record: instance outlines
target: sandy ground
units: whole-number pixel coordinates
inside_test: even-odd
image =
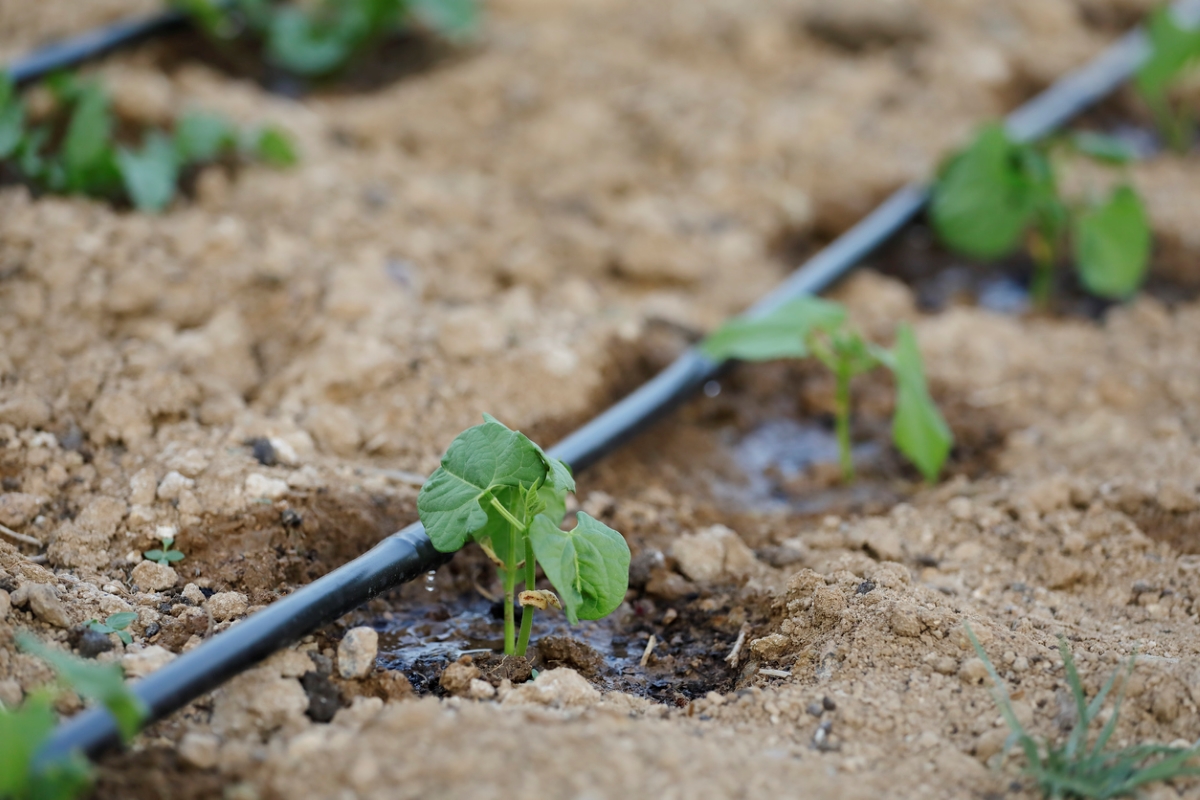
[[[382,88],[288,99],[152,44],[97,66],[126,118],[157,121],[194,105],[291,130],[304,156],[294,171],[212,169],[198,177],[196,194],[157,219],[0,188],[0,522],[47,546],[0,544],[0,702],[15,703],[50,673],[11,647],[11,631],[28,628],[64,643],[75,624],[120,610],[136,609],[135,643],[119,656],[133,675],[150,669],[415,518],[413,475],[428,474],[452,436],[487,411],[549,443],[786,275],[791,254],[841,231],[898,184],[923,174],[978,121],[1003,112],[1095,52],[1152,3],[1109,0],[818,2],[493,2],[476,45]],[[785,366],[736,369],[719,397],[703,399],[581,480],[581,500],[626,533],[636,557],[663,553],[659,570],[630,596],[639,609],[719,608],[727,625],[754,620],[722,690],[676,705],[592,688],[572,673],[486,699],[411,699],[406,684],[378,673],[343,688],[353,703],[328,724],[311,722],[302,677],[335,647],[340,628],[285,653],[140,738],[137,753],[107,762],[98,797],[236,797],[756,797],[778,795],[1002,796],[1016,768],[988,769],[1005,733],[962,629],[970,621],[1037,732],[1057,735],[1066,724],[1058,635],[1068,636],[1092,691],[1134,650],[1141,654],[1116,739],[1167,742],[1200,738],[1195,584],[1200,516],[1200,306],[1139,301],[1093,320],[1007,318],[969,307],[921,317],[906,286],[866,272],[839,291],[868,330],[885,337],[899,319],[914,320],[932,383],[963,445],[945,484],[923,491],[902,474],[891,487],[907,500],[872,513],[807,514],[734,508],[708,491],[724,428],[774,414],[800,420],[828,410],[828,384],[813,370]],[[1164,156],[1133,168],[1157,228],[1160,273],[1194,283],[1199,175],[1195,159]],[[146,3],[28,3],[1,1],[0,57]],[[137,565],[164,529],[188,557],[172,573]],[[858,412],[862,431],[886,430],[888,393],[868,380]],[[256,461],[250,439],[269,438],[278,464]]]

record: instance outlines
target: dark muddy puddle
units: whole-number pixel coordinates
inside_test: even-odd
[[[732,647],[747,612],[740,607],[732,610],[710,597],[681,598],[668,605],[644,596],[627,603],[605,619],[570,626],[559,612],[538,612],[534,622],[529,655],[533,668],[542,670],[560,666],[571,666],[603,690],[618,690],[668,704],[682,705],[713,690],[726,691],[732,688],[736,672],[723,660]],[[403,672],[418,694],[443,694],[438,681],[445,667],[467,654],[482,662],[502,650],[502,606],[475,593],[441,598],[438,602],[404,604],[368,622],[380,632],[378,665]]]

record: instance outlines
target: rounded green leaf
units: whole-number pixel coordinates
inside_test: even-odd
[[[528,488],[545,481],[548,467],[538,449],[525,436],[490,418],[483,424],[467,429],[453,441],[439,467],[422,487],[417,502],[419,517],[434,545],[440,552],[452,552],[461,548],[473,532],[487,525],[489,514],[480,506],[480,499],[491,490],[499,487],[523,485]]]
[[[139,618],[137,612],[120,612],[108,616],[104,624],[114,630],[123,630]]]
[[[215,114],[192,111],[184,114],[176,123],[174,136],[177,153],[181,164],[210,161],[237,145],[237,131],[228,121]]]
[[[895,445],[917,468],[929,483],[936,481],[953,444],[953,435],[929,393],[916,340],[911,327],[906,324],[899,327],[892,366],[895,377],[897,393],[892,432]]]
[[[117,154],[117,162],[123,183],[133,203],[139,210],[156,212],[165,208],[175,194],[178,174],[178,160],[175,145],[166,135],[159,131],[151,131],[139,152],[121,148]]]
[[[803,358],[809,355],[807,337],[813,330],[828,330],[840,326],[846,318],[845,309],[838,303],[807,296],[790,301],[774,311],[758,318],[737,318],[728,322],[707,338],[700,346],[703,353],[713,360],[722,361],[733,358],[749,361],[761,361],[785,358]]]
[[[564,532],[544,515],[539,515],[530,527],[529,534],[536,559],[560,596],[568,620],[574,625],[579,619],[600,619],[615,610],[623,600],[628,587],[630,551],[621,534],[583,512],[578,512],[576,528]]]
[[[1039,193],[1037,185],[1023,170],[1023,147],[1010,141],[1002,126],[992,125],[983,129],[971,145],[947,164],[933,190],[930,207],[931,221],[939,237],[949,248],[968,256],[988,260],[1002,257],[1015,250],[1037,211]]]
[[[1075,220],[1073,240],[1077,268],[1084,287],[1092,294],[1109,299],[1122,299],[1134,293],[1144,281],[1148,267],[1151,247],[1151,235],[1143,204],[1130,186],[1119,186],[1106,201],[1079,214]]]

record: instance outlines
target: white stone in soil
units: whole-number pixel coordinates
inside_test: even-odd
[[[374,629],[367,627],[358,627],[348,631],[339,644],[337,656],[339,674],[346,679],[366,677],[373,669],[378,650],[378,634]]]
[[[161,500],[173,500],[178,499],[181,491],[185,489],[191,489],[195,484],[194,480],[186,477],[177,471],[170,471],[160,482],[157,489],[157,497]]]
[[[138,678],[143,677],[159,669],[176,658],[175,654],[159,645],[152,645],[139,651],[126,653],[121,659],[121,664],[127,678]]]
[[[132,570],[130,578],[132,583],[142,591],[147,592],[163,591],[174,586],[178,579],[176,572],[170,566],[146,560],[141,562]]]
[[[248,597],[240,592],[219,592],[208,598],[205,606],[216,621],[224,621],[245,615],[248,609]]]
[[[246,477],[243,489],[245,496],[252,498],[265,498],[273,500],[282,497],[290,490],[286,481],[266,476],[259,473],[252,473]]]
[[[185,734],[178,747],[178,754],[182,762],[196,769],[209,769],[217,766],[221,742],[220,738],[214,735],[194,731]]]

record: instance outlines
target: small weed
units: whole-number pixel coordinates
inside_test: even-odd
[[[1135,89],[1150,109],[1160,131],[1172,148],[1182,154],[1189,149],[1196,133],[1194,113],[1171,97],[1171,90],[1188,70],[1200,63],[1200,28],[1185,28],[1179,25],[1168,8],[1161,8],[1152,14],[1145,28],[1151,49],[1150,55],[1137,71],[1134,81]]]
[[[169,565],[184,559],[185,555],[180,551],[173,548],[175,539],[171,536],[164,536],[160,538],[162,544],[161,548],[157,548],[144,552],[143,556],[147,559],[163,565]]]
[[[248,37],[261,46],[267,62],[292,74],[305,77],[322,77],[342,71],[355,59],[366,55],[386,37],[408,24],[418,22],[445,36],[456,38],[470,34],[477,26],[477,5],[475,0],[321,0],[317,2],[276,2],[269,0],[172,0],[172,4],[184,11],[216,42],[221,43],[241,37]]]
[[[851,408],[850,385],[852,378],[883,365],[895,376],[897,392],[892,430],[895,447],[915,465],[928,482],[935,482],[951,449],[953,436],[929,394],[916,339],[909,325],[899,326],[894,349],[888,350],[863,339],[859,333],[847,327],[845,310],[840,304],[806,296],[793,301],[758,319],[734,319],[703,341],[701,351],[714,360],[738,359],[756,361],[815,356],[833,372],[836,381],[835,402],[835,424],[844,481],[854,480],[850,425]]]
[[[33,757],[50,736],[57,721],[52,705],[59,691],[48,687],[31,693],[19,709],[9,710],[0,705],[0,798],[7,800],[68,800],[81,796],[91,785],[91,767],[85,757],[77,752],[38,771],[33,771]],[[122,737],[127,741],[135,735],[146,716],[146,710],[139,700],[129,692],[119,665],[89,663],[49,647],[28,634],[18,634],[17,641],[22,649],[49,663],[58,674],[60,688],[71,689],[84,698],[99,702],[106,706],[117,721]]]
[[[1105,750],[1117,725],[1125,687],[1134,666],[1136,656],[1131,657],[1109,717],[1089,745],[1092,725],[1099,719],[1102,708],[1122,670],[1114,671],[1097,695],[1089,701],[1066,641],[1060,638],[1059,649],[1076,709],[1075,724],[1065,742],[1056,743],[1036,739],[1027,732],[1018,719],[1004,684],[970,627],[966,625],[966,631],[978,657],[982,660],[993,683],[992,694],[1011,732],[1005,748],[1018,744],[1026,757],[1025,773],[1032,777],[1046,798],[1085,798],[1102,800],[1133,795],[1141,787],[1154,782],[1200,774],[1200,768],[1188,763],[1200,755],[1200,746],[1185,748],[1148,744],[1136,745],[1115,750]]]
[[[132,643],[132,635],[126,630],[131,623],[138,619],[137,612],[120,612],[108,616],[103,623],[93,619],[86,624],[92,630],[107,635],[116,634],[122,643],[127,645]]]
[[[1089,197],[1081,202],[1068,201],[1059,192],[1055,161],[1059,153],[1071,152],[1111,164],[1124,164],[1133,156],[1119,141],[1094,133],[1059,138],[1039,145],[1014,142],[1001,125],[990,125],[981,130],[973,142],[945,164],[934,187],[930,213],[934,229],[946,247],[968,256],[991,261],[1011,255],[1024,243],[1036,267],[1029,292],[1036,306],[1044,307],[1049,303],[1056,266],[1069,247],[1083,287],[1098,298],[1123,299],[1136,292],[1144,280],[1149,262],[1151,235],[1142,200],[1126,182],[1118,185],[1106,195]]]
[[[186,113],[177,120],[171,133],[151,127],[141,131],[141,146],[133,147],[118,143],[111,99],[99,84],[62,73],[45,81],[55,101],[55,110],[47,120],[30,122],[25,105],[8,77],[0,72],[0,168],[41,191],[59,194],[81,194],[121,203],[129,202],[141,211],[156,212],[165,208],[176,195],[181,177],[201,164],[240,158],[256,159],[280,168],[296,162],[296,155],[288,137],[271,127],[242,132],[219,116],[201,112]]]
[[[570,622],[603,618],[621,605],[628,587],[630,552],[621,534],[580,511],[574,528],[566,532],[559,527],[565,515],[567,493],[575,492],[575,483],[567,464],[550,456],[521,433],[510,429],[486,414],[484,423],[461,432],[452,442],[439,467],[421,488],[417,503],[420,518],[435,547],[442,552],[455,552],[471,540],[477,542],[498,568],[504,588],[505,654],[525,655],[535,609],[561,608]],[[523,608],[519,637],[515,633],[514,601],[518,579],[524,584],[518,600]],[[538,563],[557,593],[536,589],[536,570]]]

